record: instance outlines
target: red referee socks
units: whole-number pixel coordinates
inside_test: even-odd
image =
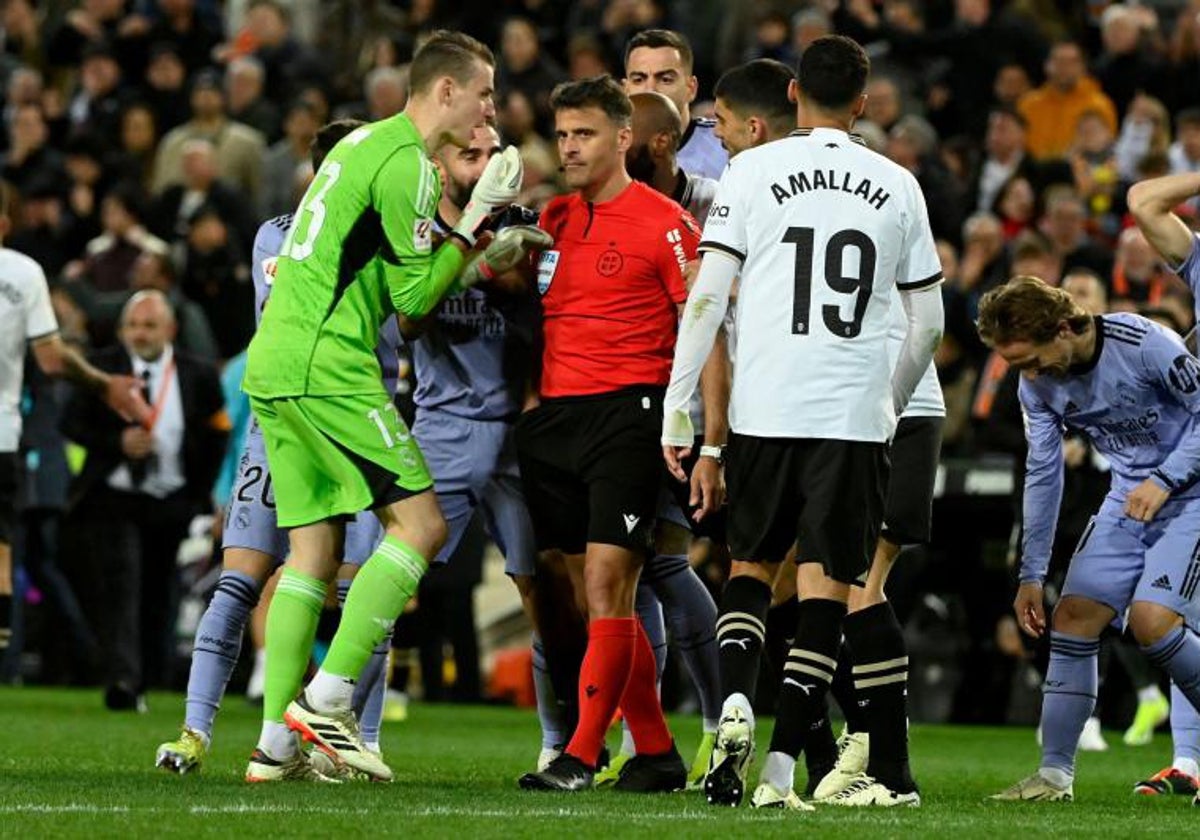
[[[625,690],[620,701],[620,708],[629,725],[637,753],[643,755],[657,755],[671,750],[673,740],[662,712],[657,686],[657,671],[654,653],[641,622],[635,618],[637,635],[631,672]]]
[[[579,721],[566,751],[591,767],[595,766],[604,743],[604,737],[629,683],[640,631],[637,618],[596,618],[589,623],[589,640],[580,673],[578,690]],[[651,688],[655,709],[659,706],[654,688],[655,674],[652,652],[642,633],[641,640],[649,657]],[[638,731],[633,729],[635,740]]]

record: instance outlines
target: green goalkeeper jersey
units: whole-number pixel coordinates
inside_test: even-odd
[[[434,220],[441,193],[440,175],[425,150],[422,138],[407,115],[402,114],[355,129],[332,149],[304,195],[277,261],[269,302],[249,349],[243,389],[259,398],[364,394],[381,391],[381,373],[375,354],[381,324],[396,311],[417,319],[428,313],[449,287],[463,264],[463,254],[448,242],[435,251],[433,247]]]

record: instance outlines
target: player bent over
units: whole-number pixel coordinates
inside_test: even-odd
[[[522,173],[516,150],[492,158],[452,236],[435,251],[431,234],[442,185],[427,151],[451,143],[468,146],[473,129],[493,118],[493,58],[486,46],[458,32],[433,34],[413,59],[411,73],[412,95],[404,113],[357,129],[332,149],[302,201],[279,259],[271,303],[249,348],[244,387],[262,429],[275,488],[279,525],[289,529],[290,553],[268,615],[264,726],[246,775],[297,759],[293,728],[339,766],[344,763],[376,779],[391,780],[391,769],[364,745],[350,704],[356,681],[447,537],[424,457],[382,386],[374,352],[381,326],[394,312],[422,318],[453,288],[479,228],[491,214],[513,202]],[[374,511],[387,533],[352,585],[337,632],[322,668],[302,695],[296,699],[312,645],[326,585],[336,572],[346,518],[366,509]]]
[[[1072,558],[1050,628],[1050,658],[1044,686],[1042,759],[1039,771],[992,798],[999,800],[1069,801],[1073,798],[1074,760],[1080,734],[1096,703],[1099,635],[1116,617],[1126,621],[1147,658],[1168,673],[1193,706],[1200,707],[1200,639],[1186,627],[1200,619],[1194,592],[1200,565],[1195,550],[1200,534],[1200,401],[1200,365],[1175,334],[1142,317],[1126,314],[1090,316],[1063,291],[1030,277],[1019,277],[983,296],[977,324],[981,338],[1022,374],[1019,390],[1028,445],[1021,582],[1013,607],[1023,632],[1036,637],[1046,631],[1042,589],[1063,488],[1062,443],[1065,428],[1080,430],[1111,463],[1112,485]]]

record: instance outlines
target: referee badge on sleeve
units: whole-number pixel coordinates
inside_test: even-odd
[[[537,273],[537,282],[539,294],[544,296],[549,289],[554,277],[560,257],[560,252],[556,250],[541,251],[538,262]]]

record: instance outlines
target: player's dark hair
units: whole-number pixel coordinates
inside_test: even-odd
[[[692,75],[694,64],[694,56],[692,48],[686,37],[676,31],[663,29],[647,29],[639,32],[632,36],[626,46],[624,57],[624,65],[627,69],[631,53],[638,48],[673,48],[679,52],[684,71],[687,75]]]
[[[319,169],[325,158],[338,142],[356,129],[366,124],[364,121],[353,119],[342,119],[326,124],[319,129],[314,137],[310,150],[312,165],[314,172]]]
[[[797,76],[799,87],[807,98],[822,108],[835,111],[849,107],[863,94],[870,71],[870,61],[864,50],[856,41],[842,35],[827,35],[814,40],[805,50],[800,60]]]
[[[776,60],[763,58],[753,60],[728,70],[717,80],[713,95],[744,119],[750,116],[759,116],[774,127],[786,126],[785,131],[795,127],[796,107],[788,98],[788,89],[795,76],[790,66]]]
[[[1018,276],[1001,286],[987,292],[980,301],[976,325],[981,339],[989,346],[1019,341],[1027,341],[1037,344],[1049,342],[1057,336],[1061,323],[1065,321],[1075,334],[1084,333],[1093,318],[1063,289],[1049,286],[1039,278],[1028,276]]]
[[[489,47],[469,35],[457,31],[439,30],[433,33],[414,55],[410,71],[410,84],[413,92],[423,92],[438,79],[447,76],[460,83],[466,83],[474,73],[477,62],[481,62],[491,67],[495,67],[495,58]]]
[[[550,102],[551,108],[555,111],[566,109],[581,109],[591,107],[599,108],[617,126],[630,126],[633,109],[629,98],[621,86],[608,74],[599,76],[562,83],[555,87],[551,95]]]
[[[1028,130],[1028,120],[1014,107],[1010,105],[999,104],[992,107],[989,112],[989,118],[992,116],[1001,115],[1012,119],[1017,122],[1023,130]]]

